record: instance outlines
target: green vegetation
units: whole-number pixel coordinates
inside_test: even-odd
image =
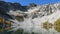
[[[16,16],[16,19],[19,21],[24,21],[24,20],[23,16]]]
[[[11,33],[12,34],[23,34],[23,30],[20,30],[20,29],[16,31]]]
[[[4,32],[4,30],[10,30],[11,28],[11,22],[7,20],[5,20],[5,19],[0,17],[0,32]]]
[[[60,17],[59,19],[55,21],[54,25],[54,29],[59,32],[60,32]]]
[[[51,28],[52,28],[52,24],[47,21],[43,23],[43,28],[47,30]]]

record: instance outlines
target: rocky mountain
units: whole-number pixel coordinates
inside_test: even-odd
[[[41,33],[44,34],[49,29],[51,28],[51,30],[54,30],[53,32],[51,32],[51,33],[49,32],[49,34],[53,33],[54,32],[54,33],[56,33],[56,31],[58,32],[60,32],[60,30],[59,31],[60,27],[59,28],[57,27],[57,29],[56,28],[54,28],[55,26],[60,26],[60,3],[55,3],[55,4],[44,4],[44,5],[38,5],[33,3],[26,6],[23,6],[20,4],[19,3],[10,3],[10,2],[4,2],[4,1],[0,1],[0,17],[2,17],[8,20],[11,21],[11,27],[12,29],[8,31],[15,31],[19,29],[23,29],[24,31],[24,33],[27,32],[31,34],[33,32],[33,33],[37,33],[40,34]],[[43,31],[44,33],[40,32]],[[46,26],[43,26],[46,25]],[[43,27],[45,27],[43,28]],[[46,28],[44,29],[44,28]],[[55,31],[55,30],[57,30]],[[57,21],[58,20],[58,21]],[[53,28],[54,28],[54,29]],[[47,29],[47,30],[46,30]],[[50,31],[50,30],[49,30]],[[46,34],[47,34],[47,33]]]
[[[60,29],[59,31],[60,27],[58,26],[60,26],[59,22],[60,24],[60,14],[59,16],[60,12],[60,8],[59,10],[60,6],[59,8],[60,4],[60,3],[55,3],[57,4],[51,4],[39,5],[35,5],[35,4],[32,6],[31,6],[32,4],[29,6],[26,7],[30,7],[26,12],[23,12],[20,10],[21,11],[17,10],[15,12],[11,10],[9,13],[10,15],[19,16],[19,17],[17,17],[17,20],[12,20],[13,22],[18,23],[15,25],[19,25],[17,24],[21,25],[17,27],[14,25],[12,25],[16,27],[11,30],[14,31],[15,31],[21,28],[22,29],[24,30],[24,33],[28,32],[28,34],[31,34],[33,32],[34,33],[41,34],[39,33],[45,34],[54,34],[52,33],[60,34]],[[20,19],[18,18],[21,17],[23,18],[20,20],[24,20],[20,22],[18,21],[16,21]],[[26,16],[25,17],[25,15],[26,15]],[[24,24],[24,25],[23,26],[23,24]],[[18,27],[19,27],[19,28],[18,29]],[[43,32],[44,33],[42,33],[42,32]]]

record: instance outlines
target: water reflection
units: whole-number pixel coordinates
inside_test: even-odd
[[[60,19],[58,19],[57,21],[54,22],[54,24],[50,23],[47,21],[43,23],[43,27],[40,29],[40,33],[39,34],[60,34]],[[19,29],[19,30],[12,32],[10,31],[9,33],[8,30],[11,30],[11,22],[9,20],[5,20],[3,18],[0,18],[0,34],[4,34],[5,32],[6,34],[17,34],[18,33],[18,34],[23,34],[24,32],[24,31]],[[36,34],[34,32],[31,33]],[[39,29],[37,30],[38,31]],[[24,33],[27,34],[27,33]],[[37,33],[36,33],[37,34]]]
[[[48,31],[50,31],[50,34],[60,34],[60,19],[59,19],[55,21],[54,24],[48,22],[48,21],[43,23],[43,28]]]
[[[54,25],[54,29],[58,32],[60,32],[60,19],[56,20],[58,21],[55,21]]]
[[[9,20],[5,20],[5,19],[0,17],[0,32],[4,32],[6,30],[10,30],[11,28],[11,22]]]
[[[48,30],[48,29],[52,28],[52,24],[47,21],[48,22],[43,23],[43,28]]]

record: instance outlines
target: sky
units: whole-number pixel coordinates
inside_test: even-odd
[[[21,4],[22,5],[29,5],[30,3],[41,4],[39,5],[44,4],[49,4],[50,3],[51,4],[60,2],[60,0],[3,0],[7,2],[12,2],[12,3],[16,2]]]

